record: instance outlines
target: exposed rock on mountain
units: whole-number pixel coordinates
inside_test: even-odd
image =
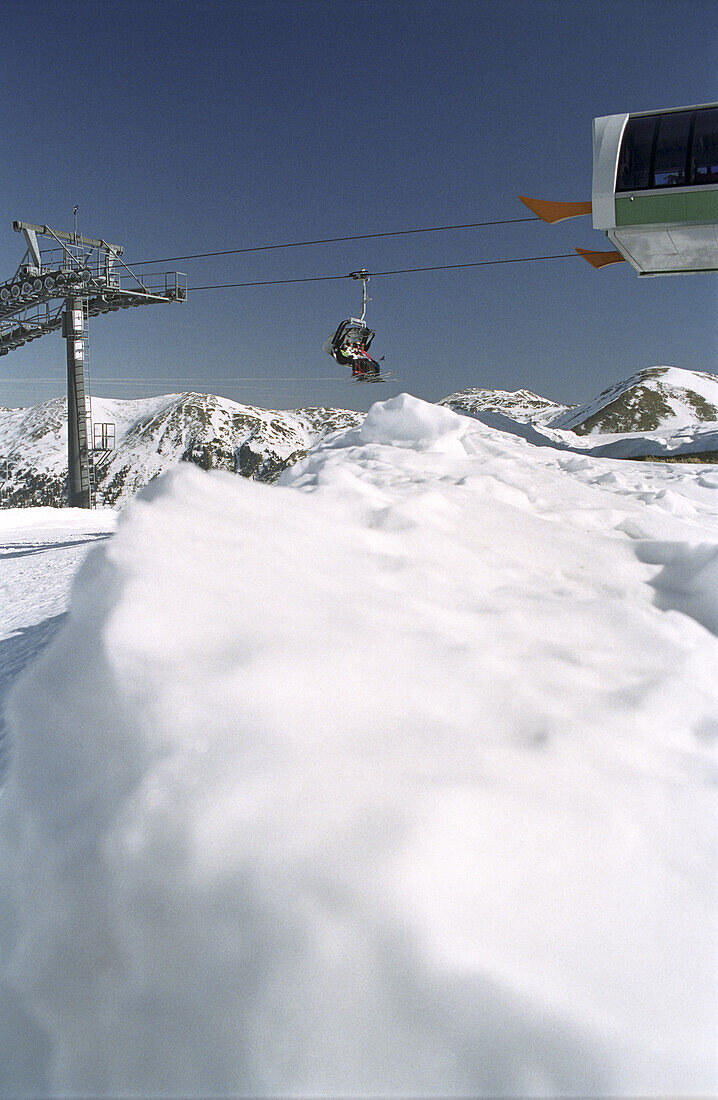
[[[578,434],[622,434],[636,432],[650,432],[718,421],[718,378],[711,374],[664,366],[659,366],[640,371],[602,392],[594,402],[569,409],[551,421],[551,427],[569,428]]]
[[[113,424],[115,444],[97,475],[97,501],[107,505],[121,505],[152,479],[181,460],[192,462],[206,469],[222,469],[264,481],[271,480],[328,433],[360,423],[364,415],[350,410],[312,408],[289,411],[264,410],[211,395],[184,393],[131,401],[92,398],[93,424]],[[0,484],[4,483],[3,498],[4,506],[62,504],[67,465],[66,400],[58,399],[27,409],[0,411],[0,457],[8,467],[9,478],[0,468]]]
[[[97,473],[97,502],[118,507],[155,477],[180,461],[189,461],[205,469],[221,469],[263,481],[271,481],[330,432],[361,424],[364,413],[332,408],[310,408],[287,411],[261,409],[211,395],[188,393],[134,400],[92,399],[93,424],[114,426],[114,446],[100,458]],[[587,405],[565,406],[523,389],[513,392],[475,388],[462,390],[442,399],[439,404],[479,419],[495,429],[522,436],[533,444],[623,458],[698,455],[708,462],[718,448],[718,376],[671,367],[652,367],[610,387]],[[62,505],[66,475],[67,424],[65,399],[57,399],[26,409],[0,409],[0,503],[7,507],[29,505]]]
[[[572,407],[557,403],[524,389],[513,392],[480,388],[471,388],[457,392],[437,402],[456,411],[474,415],[479,412],[494,412],[503,414],[520,423],[534,423],[547,424],[563,413],[569,411]]]

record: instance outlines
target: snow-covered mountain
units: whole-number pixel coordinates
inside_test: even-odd
[[[482,388],[469,388],[452,394],[437,403],[446,406],[457,412],[475,415],[482,412],[498,413],[509,417],[520,423],[549,424],[560,415],[569,411],[573,406],[562,405],[525,389],[514,391],[495,390]]]
[[[182,393],[137,400],[92,399],[93,424],[109,423],[115,427],[115,447],[106,465],[98,473],[98,502],[110,505],[121,505],[158,475],[184,459],[205,468],[224,469],[261,480],[271,480],[329,432],[361,423],[363,413],[331,408],[309,408],[290,411],[265,410],[208,394]],[[55,399],[28,409],[0,410],[0,459],[10,459],[9,476],[3,496],[4,506],[61,504],[67,467],[66,399]]]
[[[667,366],[654,366],[639,371],[606,389],[595,399],[585,404],[570,406],[551,401],[524,389],[513,392],[484,389],[465,389],[445,398],[438,403],[473,416],[484,413],[496,413],[507,416],[518,423],[530,423],[556,429],[569,430],[579,435],[606,435],[666,432],[708,424],[718,424],[718,377],[712,374]]]
[[[628,378],[606,389],[592,402],[566,410],[551,421],[552,427],[569,428],[578,434],[617,434],[662,431],[700,424],[718,422],[718,377],[712,374],[665,366],[658,366],[639,371]]]
[[[709,373],[662,366],[644,369],[605,390],[594,401],[578,406],[562,406],[524,390],[512,393],[479,389],[464,390],[443,399],[440,403],[508,433],[518,435],[537,445],[609,457],[632,458],[648,457],[673,458],[691,456],[713,462],[718,457],[718,377]]]
[[[182,393],[136,400],[92,399],[93,422],[114,424],[116,445],[98,474],[98,503],[120,507],[153,478],[184,459],[204,468],[223,469],[262,481],[270,481],[331,432],[361,424],[364,413],[324,407],[282,411],[262,409],[208,394]],[[718,377],[672,367],[654,367],[639,372],[604,391],[594,402],[568,407],[524,389],[513,392],[476,388],[455,392],[437,403],[501,430],[522,436],[537,445],[623,458],[693,454],[709,458],[718,450]],[[57,399],[26,409],[0,409],[0,503],[4,506],[62,504],[66,469],[66,400]],[[9,459],[9,477],[5,479],[5,459]]]
[[[459,391],[438,402],[460,412],[475,416],[481,413],[497,413],[509,417],[519,423],[530,423],[558,429],[568,429],[579,435],[645,433],[677,429],[709,423],[718,423],[718,377],[712,374],[667,366],[656,366],[641,370],[608,388],[592,401],[579,405],[562,405],[523,389],[513,392],[476,388]]]

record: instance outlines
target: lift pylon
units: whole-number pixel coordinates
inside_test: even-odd
[[[87,338],[89,318],[110,312],[146,304],[185,301],[187,296],[187,275],[174,271],[136,276],[122,259],[124,248],[104,241],[50,228],[15,220],[12,228],[25,237],[26,251],[13,277],[0,284],[0,356],[42,336],[61,329],[66,342],[68,417],[68,484],[67,497],[69,506],[89,508],[93,503],[93,437],[87,363]],[[41,248],[38,237],[50,242]]]

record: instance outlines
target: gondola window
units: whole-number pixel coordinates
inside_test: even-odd
[[[679,112],[661,115],[654,156],[653,187],[685,186],[686,180],[687,154],[691,124],[696,112]]]
[[[655,116],[629,118],[625,130],[620,155],[616,187],[616,191],[642,190],[650,187],[651,154],[657,120]]]
[[[692,160],[691,185],[712,184],[718,184],[718,108],[697,111],[692,148]]]

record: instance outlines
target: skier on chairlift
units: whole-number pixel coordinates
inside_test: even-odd
[[[366,306],[369,300],[367,296],[367,283],[370,275],[364,270],[352,273],[352,277],[362,281],[363,293],[363,306],[361,318],[349,318],[341,322],[334,334],[324,345],[324,349],[342,366],[351,365],[353,379],[381,380],[381,370],[379,365],[367,352],[375,333],[365,323]]]

